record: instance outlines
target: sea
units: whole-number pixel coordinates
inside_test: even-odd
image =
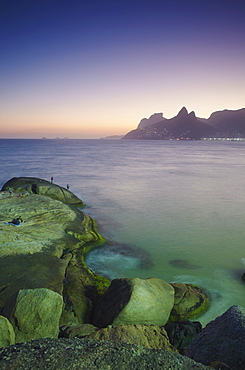
[[[100,232],[107,240],[105,245],[96,247],[86,258],[87,265],[95,272],[111,279],[119,277],[137,277],[142,279],[154,277],[170,282],[195,284],[204,289],[210,298],[210,306],[207,312],[198,319],[204,325],[223,313],[232,305],[245,305],[245,284],[241,279],[245,269],[245,141],[185,141],[125,140],[39,139],[0,139],[0,186],[13,177],[36,177],[50,180],[52,176],[56,184],[67,187],[85,202],[86,207],[82,209],[96,220]]]

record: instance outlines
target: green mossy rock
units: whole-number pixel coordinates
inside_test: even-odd
[[[209,303],[208,297],[204,291],[200,288],[194,285],[190,284],[175,283],[171,283],[175,291],[174,300],[174,305],[170,315],[170,321],[178,321],[191,320],[195,319],[205,312],[208,309]]]
[[[63,296],[65,304],[61,319],[61,324],[82,324],[90,317],[99,298],[109,286],[109,280],[92,273],[87,267],[84,261],[84,256],[97,245],[104,242],[104,238],[98,233],[96,222],[76,207],[48,197],[43,195],[34,194],[18,197],[16,193],[11,194],[3,190],[0,194],[0,272],[0,313],[8,300],[20,290],[27,289],[47,288]],[[24,221],[19,227],[7,224],[13,219],[21,216]]]
[[[3,347],[11,345],[15,343],[15,333],[13,327],[9,321],[6,317],[0,316],[0,347]]]
[[[116,326],[119,325],[132,325],[136,324],[145,325],[149,325],[153,324],[158,325],[163,325],[167,322],[174,303],[174,290],[172,286],[163,280],[155,278],[144,279],[134,278],[119,278],[113,280],[110,286],[104,295],[103,295],[95,309],[92,324],[101,328],[110,325]]]
[[[87,268],[83,261],[83,254],[82,250],[75,250],[73,256],[67,268],[64,283],[64,288],[63,293],[65,305],[61,318],[60,326],[66,325],[87,323],[91,322],[93,311],[98,302],[99,298],[104,294],[110,284],[109,280],[103,277],[97,275]]]
[[[47,288],[62,295],[63,291],[63,282],[68,265],[72,255],[67,255],[61,258],[44,253],[37,253],[32,255],[20,255],[8,256],[0,258],[0,272],[1,270],[0,279],[1,284],[0,287],[0,308],[3,307],[8,300],[21,289],[26,289]]]
[[[27,194],[35,194],[44,195],[53,199],[58,200],[64,203],[72,205],[79,207],[83,207],[84,205],[83,201],[67,189],[43,179],[28,177],[14,177],[4,184],[1,191],[6,191],[10,187],[13,191],[15,195],[20,194],[25,196]]]
[[[32,289],[20,290],[16,296],[11,298],[9,302],[7,303],[4,312],[13,326],[15,333],[15,342],[17,343],[46,337],[57,338],[59,331],[59,322],[63,306],[63,299],[61,295],[48,289],[40,288],[42,289]]]

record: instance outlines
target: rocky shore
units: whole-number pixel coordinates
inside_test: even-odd
[[[245,369],[245,353],[242,338],[244,338],[245,316],[244,307],[234,306],[203,329],[197,319],[209,306],[208,294],[200,287],[189,284],[173,284],[157,278],[142,279],[122,277],[111,281],[104,277],[95,274],[86,266],[84,259],[87,253],[98,246],[107,243],[99,233],[95,221],[80,209],[84,206],[84,202],[67,189],[38,178],[21,177],[9,180],[2,188],[0,195],[0,348],[0,369],[68,369],[203,369],[209,366],[218,369]],[[16,225],[15,219],[23,221]]]

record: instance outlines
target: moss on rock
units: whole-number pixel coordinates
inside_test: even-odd
[[[5,191],[11,188],[13,192],[22,195],[31,194],[35,194],[44,195],[50,198],[61,201],[66,204],[75,205],[73,206],[81,207],[85,206],[84,202],[80,199],[74,194],[67,189],[58,185],[43,179],[30,177],[14,177],[4,184],[1,191]]]
[[[195,285],[191,284],[171,283],[175,291],[174,305],[170,315],[170,321],[176,321],[191,320],[196,318],[203,314],[207,310],[209,306],[209,302],[207,294],[199,287]]]

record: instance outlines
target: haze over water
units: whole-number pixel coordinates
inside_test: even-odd
[[[211,306],[209,311],[199,319],[204,324],[221,314],[233,304],[245,305],[244,286],[240,278],[245,270],[244,263],[245,259],[244,246],[245,236],[244,219],[245,199],[244,194],[245,172],[245,142],[183,141],[47,140],[6,140],[0,140],[1,167],[0,180],[1,186],[12,177],[25,176],[41,177],[48,180],[53,176],[54,182],[62,186],[70,185],[70,190],[83,199],[87,206],[84,211],[96,219],[99,226],[99,231],[110,241],[109,245],[94,250],[87,258],[88,265],[96,272],[108,276],[112,279],[118,277],[156,277],[171,282],[184,282],[196,284],[207,290],[211,298]]]

